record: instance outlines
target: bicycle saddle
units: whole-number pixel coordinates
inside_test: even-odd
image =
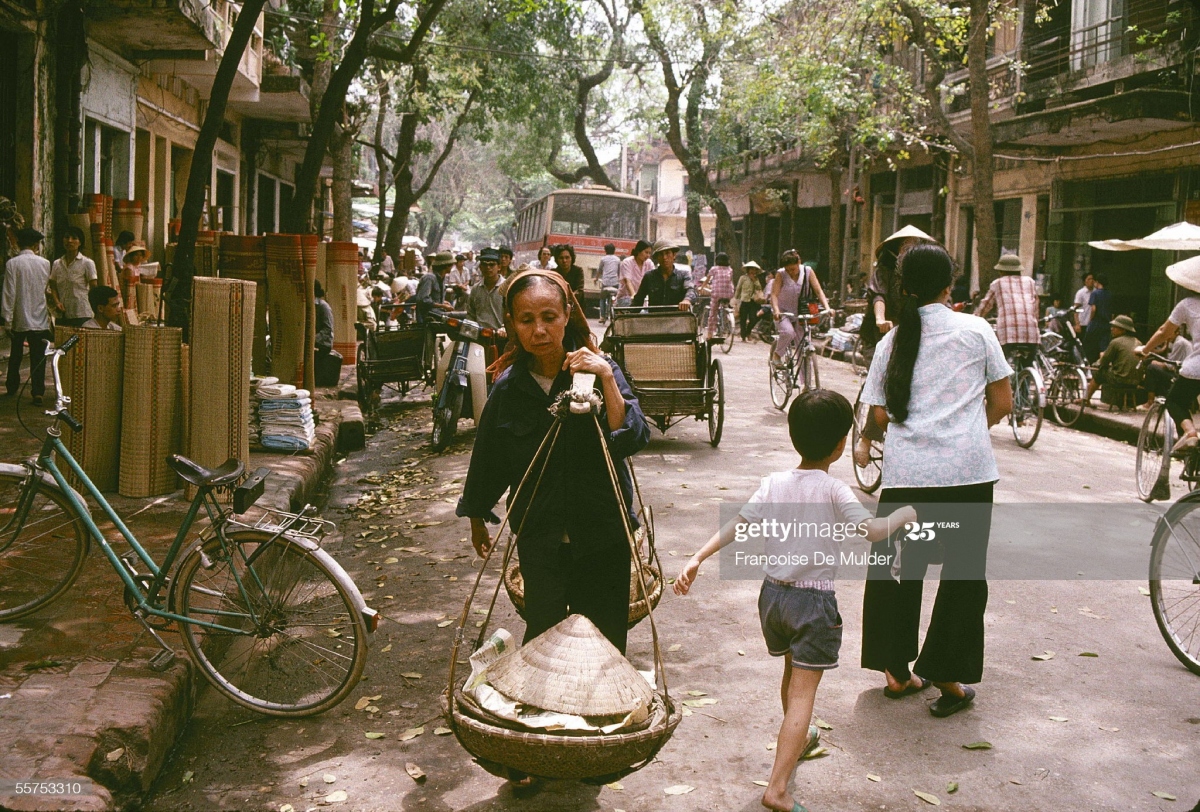
[[[178,475],[186,481],[198,487],[218,486],[228,484],[237,480],[244,471],[244,464],[235,458],[231,458],[215,469],[208,469],[179,454],[174,454],[167,457],[168,464]]]

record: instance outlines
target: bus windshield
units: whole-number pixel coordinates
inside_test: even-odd
[[[556,194],[554,198],[553,215],[550,231],[556,234],[586,236],[597,236],[622,240],[636,240],[644,237],[646,202],[639,200],[591,195]]]

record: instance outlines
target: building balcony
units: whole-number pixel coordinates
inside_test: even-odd
[[[1150,132],[1160,132],[1191,127],[1195,121],[1188,92],[1145,88],[1072,103],[1012,117],[992,124],[992,135],[997,146],[1042,147],[1067,147],[1138,136]]]
[[[266,67],[260,83],[257,99],[250,101],[231,100],[229,108],[247,117],[269,121],[308,123],[311,117],[310,98],[311,87],[299,74],[298,70],[286,66],[278,62],[270,53],[264,52]]]
[[[132,61],[146,63],[154,73],[177,76],[192,86],[205,98],[210,94],[217,68],[241,6],[225,0],[109,0],[88,7],[88,36]],[[263,71],[263,19],[260,14],[255,31],[242,57],[230,96],[230,100],[249,101],[257,98]]]

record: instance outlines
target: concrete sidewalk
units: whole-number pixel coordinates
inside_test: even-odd
[[[123,587],[102,554],[94,548],[78,581],[60,601],[33,616],[0,626],[0,735],[6,742],[0,765],[0,808],[20,810],[74,809],[101,810],[135,807],[149,788],[190,717],[198,690],[204,683],[183,653],[164,673],[148,669],[148,660],[159,650],[153,640],[130,615],[123,602]],[[363,422],[356,404],[336,399],[336,389],[319,391],[313,404],[319,419],[315,449],[300,455],[251,452],[248,469],[271,468],[261,506],[292,511],[316,500],[341,451],[362,448]],[[182,491],[154,499],[131,499],[105,494],[142,544],[159,560],[171,544],[189,504]],[[0,445],[6,462],[37,453],[48,419],[23,396],[19,415],[35,436],[26,433],[18,422],[15,398],[0,399]],[[14,781],[79,782],[84,792],[74,797],[16,794]],[[110,522],[99,524],[109,540],[120,538]],[[163,635],[178,653],[182,648],[173,629]]]

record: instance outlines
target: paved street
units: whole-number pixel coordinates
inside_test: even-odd
[[[147,809],[310,809],[339,789],[348,797],[338,808],[384,810],[757,810],[779,721],[779,662],[767,656],[758,626],[754,581],[720,581],[713,561],[687,599],[667,594],[657,613],[672,694],[700,690],[718,701],[691,713],[652,765],[608,788],[553,781],[531,798],[516,800],[505,784],[474,765],[452,736],[443,735],[437,696],[445,687],[454,624],[476,571],[466,523],[452,515],[469,459],[473,430],[463,421],[463,434],[443,456],[428,454],[429,396],[419,392],[384,406],[385,423],[364,452],[343,460],[324,512],[342,531],[328,546],[357,580],[369,602],[384,613],[362,687],[341,707],[313,720],[277,721],[244,711],[205,690],[186,734],[159,780]],[[1176,662],[1159,635],[1139,582],[992,582],[990,589],[986,670],[975,708],[946,720],[933,719],[924,708],[935,692],[894,703],[883,698],[880,675],[859,669],[862,583],[843,581],[838,594],[846,629],[840,668],[827,675],[818,692],[816,714],[833,728],[823,733],[828,755],[799,765],[796,796],[812,810],[918,809],[926,806],[913,790],[933,794],[948,808],[980,810],[1076,810],[1189,809],[1200,797],[1200,681]],[[745,499],[763,474],[795,465],[783,415],[769,405],[762,345],[739,344],[722,360],[729,391],[724,439],[718,450],[708,446],[706,425],[688,421],[655,438],[636,460],[643,493],[655,509],[659,548],[670,577],[716,527],[719,501]],[[1018,448],[1005,425],[992,430],[1001,473],[996,499],[1001,502],[1132,502],[1133,447],[1047,424],[1032,451]],[[822,383],[853,398],[859,382],[842,363],[821,358]],[[644,622],[631,633],[630,657],[640,668],[650,667],[649,627]],[[520,622],[501,596],[494,623],[519,634]],[[419,785],[405,773],[406,762],[418,765],[429,777]],[[831,473],[854,483],[847,457]],[[678,797],[663,792],[676,784],[695,788]],[[990,741],[991,750],[965,750],[962,744]],[[354,709],[363,696],[377,712]],[[1153,796],[1156,791],[1179,797],[1175,803]],[[1049,649],[1054,659],[1030,659]]]

